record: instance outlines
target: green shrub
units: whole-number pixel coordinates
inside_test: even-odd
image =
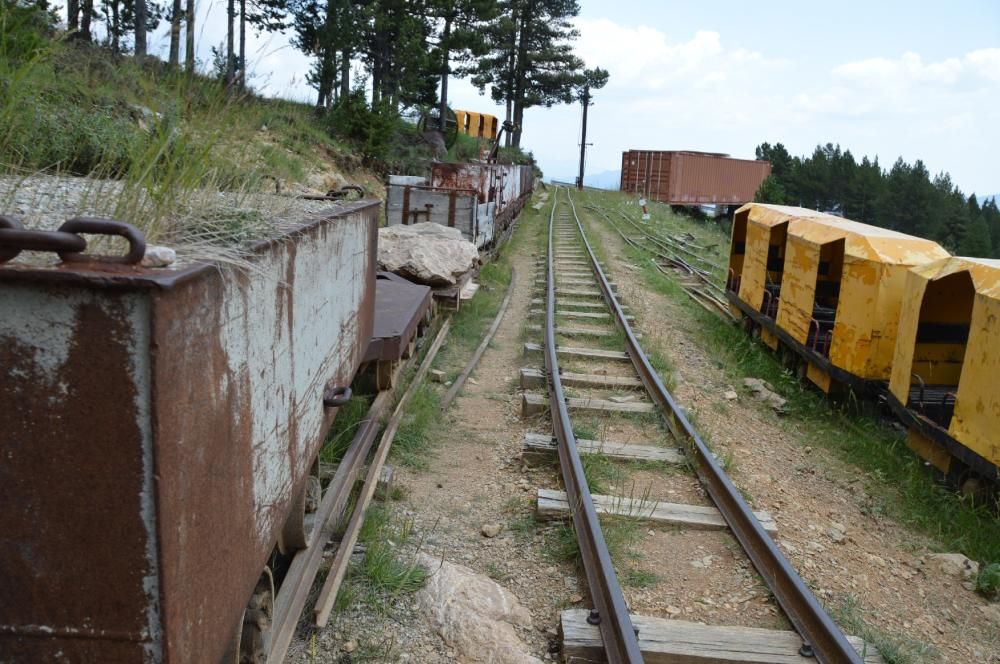
[[[46,48],[49,40],[54,31],[54,26],[58,20],[55,14],[36,3],[23,0],[0,0],[0,59],[18,66],[31,59]]]
[[[988,564],[982,564],[976,579],[976,589],[979,593],[992,600],[1000,600],[1000,563],[992,563]]]

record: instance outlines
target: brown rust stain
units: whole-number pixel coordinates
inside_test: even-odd
[[[157,435],[157,465],[164,626],[168,648],[164,655],[175,661],[219,661],[227,644],[225,635],[233,633],[269,551],[257,543],[254,510],[252,450],[251,378],[244,372],[233,376],[219,333],[225,292],[224,279],[245,279],[229,270],[158,296],[153,323],[154,355],[153,369],[156,404],[153,427]]]
[[[76,308],[68,356],[53,380],[43,374],[38,362],[45,350],[12,338],[0,338],[0,366],[4,367],[4,380],[0,382],[0,431],[4,432],[0,448],[0,534],[0,624],[6,629],[32,625],[53,629],[54,637],[40,639],[25,652],[40,653],[59,646],[69,658],[81,661],[96,647],[66,635],[69,630],[79,630],[79,635],[138,641],[145,638],[147,623],[143,578],[149,572],[146,555],[146,533],[140,514],[143,460],[129,345],[133,335],[126,305],[92,296]],[[79,289],[24,287],[23,298],[78,298]],[[131,647],[108,645],[111,650]]]

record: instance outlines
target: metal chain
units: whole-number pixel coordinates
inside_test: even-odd
[[[0,215],[0,264],[12,260],[23,251],[48,251],[57,253],[64,262],[96,262],[138,264],[145,254],[145,239],[143,233],[133,226],[124,222],[102,219],[80,217],[68,220],[55,231],[28,230],[12,216]],[[86,255],[87,242],[79,233],[122,236],[129,242],[129,251],[123,256]]]

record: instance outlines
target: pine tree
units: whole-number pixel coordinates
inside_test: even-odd
[[[437,37],[437,47],[435,56],[439,62],[440,91],[438,111],[442,124],[447,116],[449,76],[453,73],[459,77],[472,73],[467,65],[475,58],[485,55],[488,50],[485,29],[489,22],[495,19],[499,10],[496,0],[430,0],[428,11],[437,19],[440,25]],[[454,60],[459,66],[453,71],[451,64]]]
[[[179,66],[180,39],[181,27],[183,17],[181,0],[173,0],[169,15],[170,25],[170,34],[168,62],[171,67],[175,68]]]
[[[959,254],[965,256],[987,258],[993,255],[991,238],[984,216],[980,214],[974,217],[967,228],[965,235],[958,249]]]
[[[522,133],[524,110],[536,106],[550,107],[558,103],[572,103],[575,92],[583,80],[583,63],[573,52],[571,42],[579,34],[570,21],[580,12],[577,0],[506,0],[500,4],[504,13],[489,31],[491,54],[480,61],[473,83],[482,91],[489,87],[493,100],[508,104],[508,117],[516,126],[511,138],[511,145],[519,146]]]
[[[195,40],[194,36],[195,24],[195,0],[187,0],[185,12],[185,70],[190,75],[194,73],[195,65]]]
[[[761,184],[754,197],[754,202],[773,204],[785,204],[786,191],[779,180],[773,173],[765,178]]]
[[[981,215],[985,222],[992,241],[992,256],[1000,259],[1000,210],[995,199],[985,201],[981,209]]]

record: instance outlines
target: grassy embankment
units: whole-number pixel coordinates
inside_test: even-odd
[[[234,246],[268,233],[271,221],[259,213],[240,210],[243,197],[256,192],[273,192],[279,180],[283,190],[294,189],[318,173],[360,170],[361,163],[346,142],[336,139],[311,107],[293,102],[227,93],[216,79],[204,75],[187,76],[150,57],[142,66],[131,57],[113,55],[103,48],[38,36],[28,44],[11,36],[16,27],[5,25],[0,34],[0,176],[4,181],[4,208],[16,197],[28,195],[42,199],[58,195],[67,182],[31,177],[40,174],[69,176],[72,187],[82,191],[82,204],[96,204],[111,216],[138,225],[152,242],[186,245]],[[224,206],[219,204],[219,193],[226,194]]]

